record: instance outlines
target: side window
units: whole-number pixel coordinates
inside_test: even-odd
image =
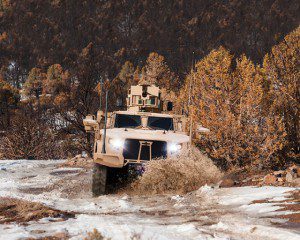
[[[142,100],[140,96],[136,95],[133,95],[135,96],[132,96],[132,104],[135,105],[141,105],[142,104]]]
[[[150,99],[150,103],[151,105],[155,105],[156,103],[156,97],[151,96]]]

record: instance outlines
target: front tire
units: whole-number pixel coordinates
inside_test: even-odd
[[[93,197],[98,197],[98,196],[106,194],[107,190],[107,177],[108,167],[95,163],[94,164],[93,168],[92,183],[92,191]]]

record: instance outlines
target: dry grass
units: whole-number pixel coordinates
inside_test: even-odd
[[[102,235],[97,229],[94,229],[92,232],[88,232],[87,235],[86,239],[85,237],[84,240],[109,240],[112,238],[107,238]]]
[[[88,232],[87,234],[88,236],[83,240],[111,240],[111,238],[104,237],[97,229],[95,229],[91,232]],[[141,234],[134,233],[131,235],[129,240],[140,240],[141,238]]]
[[[204,155],[196,148],[193,148],[184,152],[179,156],[166,159],[160,159],[149,162],[146,166],[146,170],[142,177],[141,177],[131,184],[132,191],[135,193],[149,194],[166,193],[184,193],[195,190],[204,185],[218,182],[222,176],[221,172],[213,163],[209,158]]]
[[[0,224],[12,222],[24,223],[30,221],[38,220],[46,217],[61,218],[66,219],[75,216],[71,213],[64,212],[47,207],[39,203],[31,202],[17,199],[9,198],[0,198]]]

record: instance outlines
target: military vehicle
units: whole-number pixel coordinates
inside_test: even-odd
[[[127,103],[127,111],[115,111],[111,113],[104,113],[98,110],[97,117],[89,114],[83,121],[86,131],[94,131],[95,135],[94,152],[93,156],[94,162],[92,190],[94,196],[105,194],[112,179],[119,174],[126,174],[129,165],[134,164],[142,164],[155,159],[168,157],[178,153],[188,146],[189,141],[189,137],[185,131],[186,117],[184,116],[171,114],[173,106],[172,102],[167,102],[162,100],[162,93],[158,86],[145,84],[141,85],[131,86],[128,92]]]

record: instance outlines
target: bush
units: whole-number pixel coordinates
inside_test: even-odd
[[[63,151],[62,151],[54,133],[52,129],[43,121],[32,115],[19,114],[14,117],[12,124],[2,137],[0,144],[0,153],[1,158],[8,159],[46,159],[61,158],[63,155]]]
[[[154,160],[147,163],[145,173],[133,183],[131,185],[132,191],[147,194],[166,193],[171,192],[184,193],[195,190],[206,184],[210,184],[218,182],[223,174],[220,171],[209,158],[204,155],[196,148],[192,148],[173,158]]]

